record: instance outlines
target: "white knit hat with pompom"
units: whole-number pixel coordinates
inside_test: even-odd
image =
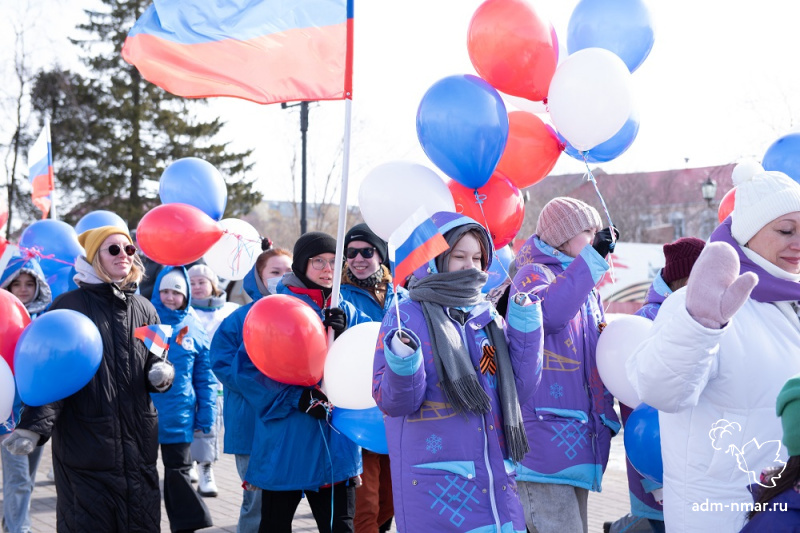
[[[734,169],[732,176],[734,185],[736,187],[734,209],[731,215],[732,219],[732,235],[740,245],[744,245],[769,222],[783,215],[793,212],[800,212],[800,185],[785,174],[778,171],[766,171],[759,165],[738,165]]]

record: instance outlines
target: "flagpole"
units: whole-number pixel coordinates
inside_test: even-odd
[[[345,121],[343,151],[342,180],[341,184],[339,212],[337,231],[335,264],[332,293],[331,294],[331,306],[338,305],[343,264],[343,253],[345,229],[347,210],[347,199],[349,175],[350,146],[351,128],[351,99],[347,98],[345,101]]]
[[[52,170],[50,187],[51,186],[50,198],[51,196],[50,215],[51,219],[58,220],[57,213],[57,205],[55,191],[54,174],[54,170],[52,152],[51,137],[50,124],[49,119],[44,123],[47,130],[47,142],[49,165]]]

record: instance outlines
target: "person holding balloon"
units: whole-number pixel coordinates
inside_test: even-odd
[[[341,290],[342,298],[369,316],[373,321],[381,322],[386,314],[395,304],[395,299],[404,300],[409,295],[405,287],[393,287],[391,273],[383,264],[388,258],[388,244],[377,235],[366,224],[362,223],[352,227],[345,236],[344,244],[346,264],[343,270]],[[356,492],[356,512],[354,522],[355,533],[374,533],[388,530],[387,523],[391,521],[393,514],[390,462],[388,454],[377,454],[363,448],[362,453],[363,468],[362,485]]]
[[[373,397],[385,415],[386,434],[391,462],[395,514],[398,531],[525,531],[525,522],[515,483],[514,463],[520,461],[529,448],[520,408],[536,390],[541,375],[543,331],[539,299],[523,297],[511,301],[507,324],[481,292],[492,260],[491,241],[487,231],[471,218],[454,213],[438,212],[432,218],[450,248],[415,270],[409,285],[409,298],[387,313],[380,331],[374,359]]]
[[[231,314],[240,305],[226,301],[226,292],[218,288],[219,281],[217,275],[205,264],[196,264],[187,269],[191,286],[191,306],[209,338],[213,340],[214,335],[222,320]],[[222,387],[217,382],[217,408],[215,421],[210,432],[196,431],[191,444],[191,459],[199,465],[200,470],[198,491],[204,496],[216,496],[218,492],[214,477],[212,463],[218,460],[218,437],[222,428],[223,392]]]
[[[232,370],[232,365],[236,354],[243,342],[243,330],[245,318],[256,301],[270,294],[269,285],[278,280],[286,273],[291,271],[292,254],[285,249],[271,247],[259,255],[254,266],[243,279],[243,286],[252,301],[240,307],[223,320],[212,340],[210,353],[213,371],[223,387],[223,393],[224,453],[235,455],[236,468],[241,480],[245,483],[253,439],[255,416],[253,410],[236,384]],[[237,528],[237,533],[254,533],[258,531],[261,519],[261,490],[244,490]]]
[[[189,277],[184,267],[168,267],[161,271],[154,286],[158,288],[151,300],[163,324],[172,326],[172,331],[168,340],[169,358],[175,368],[175,379],[170,390],[152,396],[159,418],[158,430],[162,461],[164,466],[164,501],[172,532],[192,531],[213,526],[209,511],[202,498],[192,487],[189,472],[192,467],[191,444],[196,434],[212,434],[217,416],[216,410],[217,384],[211,369],[209,355],[209,339],[199,319],[191,310],[192,300],[189,288]]]
[[[777,398],[776,412],[780,417],[783,430],[782,444],[786,447],[789,458],[785,464],[773,466],[763,471],[758,482],[750,485],[750,490],[753,495],[754,509],[747,514],[748,522],[740,533],[781,532],[797,531],[800,526],[800,374],[789,379],[784,385]]]
[[[51,437],[57,496],[57,530],[62,531],[160,531],[160,493],[156,463],[158,452],[158,418],[149,393],[169,390],[174,374],[171,364],[148,350],[144,343],[134,338],[134,330],[143,325],[159,324],[158,315],[150,302],[135,294],[143,269],[128,232],[120,227],[104,226],[81,233],[78,239],[86,254],[77,258],[75,280],[79,288],[61,295],[53,303],[50,309],[70,309],[84,314],[98,327],[102,340],[102,359],[99,368],[88,384],[72,395],[48,404],[23,409],[17,428],[2,444],[14,455],[27,455]],[[70,379],[61,376],[42,376],[42,381]]]
[[[752,175],[735,175],[736,197],[733,213],[714,231],[694,267],[685,290],[679,290],[665,300],[647,338],[637,346],[627,362],[627,376],[641,400],[659,411],[663,468],[665,524],[669,531],[738,531],[743,525],[744,515],[733,506],[751,503],[747,478],[757,480],[762,469],[784,461],[786,454],[780,445],[781,425],[775,412],[775,402],[787,376],[800,371],[800,185],[779,171],[757,171]],[[697,504],[707,501],[720,505],[717,512],[696,512]]]
[[[12,455],[6,448],[0,449],[0,455],[2,459],[3,481],[3,527],[10,533],[17,533],[31,531],[30,503],[35,483],[36,471],[42,455],[43,447],[38,446],[27,456]],[[12,258],[0,278],[0,289],[5,289],[18,298],[33,319],[46,310],[52,301],[50,288],[42,271],[37,258],[33,256],[29,257],[23,251],[22,255]],[[23,407],[18,391],[15,392],[12,414],[0,428],[0,441],[4,440],[14,429]]]
[[[255,413],[255,426],[250,459],[246,475],[246,483],[262,490],[261,521],[259,532],[291,532],[293,516],[302,497],[307,497],[320,532],[352,532],[355,509],[355,487],[362,469],[360,447],[326,423],[330,414],[330,403],[318,386],[295,385],[276,381],[259,372],[245,346],[270,341],[263,338],[249,338],[245,329],[244,343],[237,352],[231,369],[235,383]],[[285,274],[277,284],[276,293],[301,300],[337,335],[352,325],[371,320],[340,297],[339,307],[331,306],[336,240],[323,232],[309,232],[299,238],[293,249],[292,272]],[[291,370],[301,353],[289,353],[265,350],[269,353],[269,360],[259,362]],[[296,329],[295,325],[281,326],[282,314],[248,319],[269,319],[277,336],[287,329]]]
[[[570,197],[557,197],[546,203],[539,216],[536,231],[521,248],[516,257],[518,271],[514,278],[512,297],[521,292],[542,298],[545,358],[541,386],[522,408],[532,449],[516,467],[528,530],[540,533],[588,531],[587,508],[589,490],[600,491],[602,478],[609,456],[611,439],[621,428],[614,410],[614,400],[601,381],[597,368],[596,349],[598,340],[605,323],[603,303],[595,287],[610,268],[606,258],[612,252],[619,235],[615,228],[601,229],[601,220],[597,210],[584,202]]]
[[[693,266],[705,246],[705,242],[695,237],[683,237],[663,246],[665,265],[655,277],[645,299],[645,305],[634,314],[654,321],[665,299],[679,289],[686,286]],[[665,531],[661,498],[656,496],[654,491],[661,493],[661,484],[649,481],[637,471],[630,459],[626,459],[626,466],[631,506],[631,513],[612,523],[608,522],[604,526],[606,533],[615,533],[641,531],[658,533]],[[620,401],[620,412],[623,425],[627,428],[627,421],[633,409]],[[619,372],[624,372],[625,368],[620,368]]]

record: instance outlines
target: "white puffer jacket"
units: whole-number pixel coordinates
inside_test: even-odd
[[[738,532],[743,525],[746,512],[740,505],[753,502],[746,485],[756,481],[762,469],[776,461],[776,452],[780,450],[780,461],[786,461],[786,450],[780,444],[782,429],[776,413],[776,398],[786,380],[800,371],[800,320],[778,307],[788,304],[761,303],[749,298],[726,327],[719,330],[707,329],[695,321],[686,310],[686,289],[681,289],[665,300],[648,339],[638,347],[627,363],[628,377],[644,402],[658,409],[664,470],[664,513],[667,531],[714,533]]]

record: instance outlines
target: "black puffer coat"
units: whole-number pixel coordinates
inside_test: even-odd
[[[88,316],[97,326],[103,341],[103,358],[97,373],[85,387],[65,399],[39,407],[25,407],[18,427],[41,434],[40,445],[52,436],[53,461],[57,494],[57,532],[160,532],[160,496],[156,464],[158,449],[158,426],[157,415],[148,391],[154,391],[147,380],[147,371],[157,359],[134,335],[134,328],[159,322],[158,315],[150,302],[128,290],[121,291],[109,282],[96,285],[82,284],[81,288],[63,294],[54,301],[51,309],[71,309]]]

